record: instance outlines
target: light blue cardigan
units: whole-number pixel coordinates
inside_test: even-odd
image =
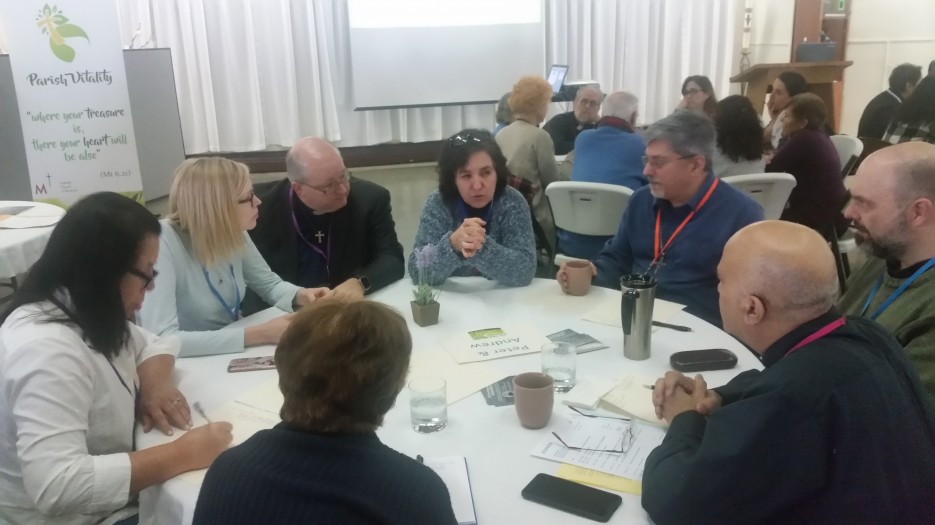
[[[226,328],[233,320],[231,313],[227,311],[208,286],[201,264],[194,258],[188,234],[177,229],[163,219],[159,255],[155,268],[158,273],[154,289],[147,294],[140,312],[140,320],[143,328],[162,336],[177,334],[181,340],[180,357],[185,357],[242,352],[244,348],[244,328]],[[238,290],[242,299],[248,286],[269,303],[285,311],[292,311],[292,302],[299,287],[284,281],[272,272],[248,235],[244,232],[244,250],[229,263],[224,263],[208,269],[211,282],[228,304],[233,305]],[[230,279],[232,266],[234,279]]]

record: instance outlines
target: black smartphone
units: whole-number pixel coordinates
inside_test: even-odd
[[[578,483],[540,473],[522,490],[521,495],[525,499],[598,522],[608,522],[622,502],[621,496],[600,490]]]
[[[731,351],[724,349],[706,349],[702,350],[683,351],[672,354],[670,358],[670,364],[674,370],[684,372],[694,372],[729,369],[732,368],[737,364],[737,356]]]

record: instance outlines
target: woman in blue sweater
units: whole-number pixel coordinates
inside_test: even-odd
[[[423,207],[414,250],[409,259],[409,273],[415,281],[419,279],[420,266],[430,284],[441,283],[450,276],[480,275],[508,286],[524,286],[530,283],[536,271],[535,244],[529,205],[518,191],[506,185],[509,174],[504,156],[488,131],[467,129],[451,136],[443,147],[438,163],[439,189],[430,195]]]

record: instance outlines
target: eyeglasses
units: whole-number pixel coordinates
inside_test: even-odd
[[[678,157],[674,159],[670,159],[663,157],[659,157],[655,156],[653,157],[643,156],[642,159],[644,167],[648,165],[652,166],[655,169],[662,169],[667,165],[675,160],[682,160],[692,158],[699,155],[697,154],[691,154]]]
[[[703,92],[702,90],[695,88],[690,88],[688,89],[687,89],[682,92],[683,96],[685,96],[697,94]]]
[[[300,181],[293,181],[299,184],[311,188],[325,195],[335,192],[340,187],[348,187],[350,175],[347,169],[342,174],[342,175],[328,183],[327,185],[319,187],[313,186]]]
[[[448,139],[448,144],[452,146],[463,146],[472,143],[479,143],[491,140],[492,138],[491,133],[484,131],[468,131],[456,134]]]
[[[595,449],[569,446],[556,432],[552,432],[552,435],[564,446],[570,450],[614,453],[623,454],[627,453],[631,448],[635,437],[630,426],[628,426],[624,432],[619,445],[619,448],[609,449]]]
[[[251,190],[247,197],[244,198],[237,201],[238,204],[243,204],[250,203],[252,207],[253,206],[255,202],[256,195],[254,190]]]
[[[153,269],[152,275],[148,275],[132,267],[128,272],[132,275],[142,280],[144,284],[143,288],[147,290],[151,286],[158,275],[157,271]]]
[[[602,103],[598,100],[584,99],[579,99],[578,103],[586,107],[599,107]]]

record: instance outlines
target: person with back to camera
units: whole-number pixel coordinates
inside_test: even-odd
[[[717,109],[714,119],[717,136],[717,144],[712,162],[715,176],[724,177],[735,175],[764,173],[765,169],[765,160],[763,156],[763,144],[762,140],[763,130],[760,120],[749,99],[740,95],[731,95],[717,103]]]
[[[771,120],[764,129],[764,142],[769,150],[774,150],[779,147],[780,142],[784,137],[782,129],[782,114],[792,97],[808,92],[808,84],[806,80],[801,74],[791,71],[785,71],[777,76],[772,83],[768,105],[769,112]]]
[[[509,105],[509,100],[512,93],[507,91],[500,99],[496,107],[496,113],[495,115],[496,125],[492,131],[492,135],[496,136],[499,132],[501,130],[510,124],[514,119],[513,113]]]
[[[700,113],[714,119],[717,112],[717,98],[714,92],[713,85],[708,77],[701,75],[693,75],[686,78],[683,82],[681,92],[683,97],[677,106],[675,110],[686,109]]]
[[[935,144],[935,77],[929,76],[920,81],[911,95],[904,102],[896,112],[882,140],[895,144],[913,141],[920,141]]]
[[[536,266],[534,239],[529,207],[523,196],[506,182],[509,175],[505,158],[488,131],[467,129],[450,137],[443,146],[438,162],[439,188],[428,197],[423,207],[413,250],[408,263],[409,273],[415,281],[419,278],[416,252],[433,245],[434,259],[426,270],[430,284],[440,284],[450,276],[480,275],[508,286],[526,286],[533,280]]]
[[[130,322],[157,278],[160,224],[148,210],[129,198],[110,192],[88,195],[73,205],[53,230],[45,249],[0,316],[0,523],[66,525],[137,524],[136,496],[142,489],[159,484],[183,472],[207,467],[231,441],[231,425],[223,421],[192,428],[189,406],[184,396],[175,388],[172,375],[180,341],[175,337],[161,338]],[[135,436],[137,415],[148,433],[153,427],[171,436],[173,427],[189,431],[173,442],[136,451]]]
[[[648,183],[643,173],[643,157],[645,150],[642,137],[635,130],[639,100],[635,95],[623,91],[611,93],[603,103],[604,115],[600,120],[596,129],[583,131],[576,140],[574,154],[575,158],[570,181],[621,185],[636,190]],[[562,253],[580,259],[593,259],[611,236],[584,235],[558,229],[557,234],[559,248]]]
[[[446,484],[430,468],[382,444],[376,433],[405,383],[413,344],[404,318],[387,306],[367,300],[347,303],[328,298],[300,311],[274,351],[283,399],[282,422],[271,429],[258,432],[248,440],[222,454],[207,473],[198,498],[193,521],[195,525],[261,524],[446,525],[456,523]]]
[[[819,96],[810,93],[793,96],[783,113],[782,126],[785,139],[766,167],[767,172],[785,172],[795,176],[796,184],[789,197],[788,204],[780,219],[805,225],[830,238],[830,227],[834,227],[838,235],[842,235],[848,227],[848,222],[841,213],[847,193],[841,172],[840,159],[832,142],[824,130],[826,119],[825,105]]]
[[[824,525],[935,524],[935,413],[914,369],[897,341],[875,322],[852,316],[845,317],[833,306],[838,286],[834,258],[825,241],[813,229],[783,221],[764,221],[739,230],[726,245],[718,269],[723,328],[761,356],[765,369],[744,371],[723,386],[709,390],[701,374],[691,378],[673,371],[656,381],[652,395],[657,416],[670,424],[664,439],[648,456],[643,475],[642,505],[656,525],[718,525],[727,524]]]
[[[857,136],[883,139],[887,128],[901,104],[909,97],[922,77],[921,66],[906,63],[900,65],[893,69],[888,79],[889,89],[878,94],[868,103],[861,116],[859,123]]]
[[[513,87],[510,99],[510,104],[514,118],[513,122],[498,133],[494,139],[507,160],[507,166],[511,174],[527,181],[531,184],[530,195],[525,195],[531,202],[533,216],[544,234],[550,249],[554,243],[555,231],[550,205],[545,195],[545,189],[553,182],[560,178],[556,162],[553,142],[548,133],[537,127],[545,118],[552,95],[551,87],[542,77],[528,76],[520,78]]]
[[[229,329],[229,324],[240,319],[241,302],[247,287],[256,292],[263,300],[285,311],[311,303],[329,292],[328,288],[306,289],[284,281],[272,272],[246,232],[256,226],[260,201],[255,195],[246,165],[219,157],[187,159],[176,168],[169,196],[169,216],[164,220],[160,254],[156,269],[162,277],[139,313],[142,326],[160,335],[178,334],[182,344],[180,357],[242,352],[246,346],[276,343],[291,319],[287,314],[258,325]]]

